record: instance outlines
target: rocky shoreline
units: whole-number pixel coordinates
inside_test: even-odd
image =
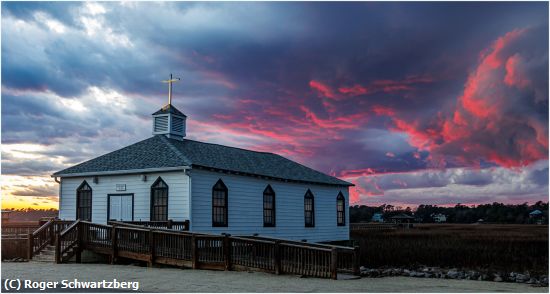
[[[507,273],[487,270],[481,271],[470,270],[454,268],[445,268],[421,266],[416,268],[401,268],[395,267],[373,268],[369,268],[361,266],[360,271],[362,277],[366,277],[375,278],[379,277],[402,276],[421,278],[452,279],[477,280],[482,281],[507,282],[532,284],[534,286],[548,286],[548,275],[532,275],[528,272],[521,273],[513,272]]]

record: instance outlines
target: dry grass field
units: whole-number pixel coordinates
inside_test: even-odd
[[[361,249],[361,264],[370,267],[395,266],[413,266],[420,265],[446,267],[460,267],[472,269],[485,269],[503,271],[528,271],[532,273],[547,274],[548,270],[548,226],[538,225],[465,224],[415,224],[415,228],[409,229],[383,230],[357,230],[351,232],[351,237],[359,242]]]

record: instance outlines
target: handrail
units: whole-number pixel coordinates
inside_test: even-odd
[[[317,247],[307,246],[295,244],[283,242],[282,242],[278,244],[280,245],[287,246],[291,247],[307,249],[311,249],[323,251],[330,252],[332,251],[332,249],[326,248]]]
[[[54,223],[54,220],[51,219],[45,223],[40,227],[33,232],[32,235],[35,236],[39,234],[40,233],[45,230]]]
[[[236,236],[238,237],[242,237],[251,239],[256,240],[270,240],[279,241],[291,244],[302,245],[310,245],[311,247],[324,248],[334,248],[346,250],[353,250],[353,248],[351,247],[342,246],[329,244],[313,243],[304,242],[287,239],[278,238],[274,238],[265,236]]]
[[[64,236],[65,235],[72,229],[80,223],[82,221],[79,219],[77,220],[72,224],[66,228],[62,231],[60,232],[60,236]]]

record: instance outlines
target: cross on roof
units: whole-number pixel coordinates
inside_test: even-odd
[[[171,105],[172,95],[172,83],[179,81],[180,81],[180,78],[174,78],[173,79],[172,74],[170,74],[170,78],[169,80],[165,80],[161,81],[164,83],[168,83],[169,87],[168,100],[168,105]]]

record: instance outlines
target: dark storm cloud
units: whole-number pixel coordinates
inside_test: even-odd
[[[452,184],[483,188],[490,186],[494,178],[481,174],[456,175],[450,180],[443,172],[432,175],[402,174],[437,166],[440,161],[447,167],[512,165],[507,160],[530,162],[547,158],[547,138],[538,136],[548,123],[547,30],[548,22],[547,3],[361,3],[228,3],[174,2],[29,3],[3,2],[2,10],[2,141],[9,144],[22,143],[44,144],[52,147],[36,153],[41,157],[34,163],[5,157],[2,162],[8,173],[61,168],[150,136],[150,114],[166,102],[166,86],[158,82],[172,72],[183,79],[175,88],[175,104],[189,116],[188,137],[278,153],[328,173],[341,176],[399,172],[373,187],[364,179],[355,181],[369,194],[399,188],[444,188]],[[514,97],[498,114],[506,125],[488,135],[483,128],[488,121],[470,120],[479,124],[466,128],[472,132],[461,140],[450,140],[443,127],[458,112],[466,84],[496,40],[517,29],[527,30],[526,37],[513,46],[504,46],[507,59],[519,52],[521,56],[509,62],[516,74],[508,76],[508,83],[516,86],[506,94]],[[541,142],[536,146],[517,152],[516,140]],[[474,165],[471,154],[481,154]],[[51,163],[47,157],[58,158]]]

